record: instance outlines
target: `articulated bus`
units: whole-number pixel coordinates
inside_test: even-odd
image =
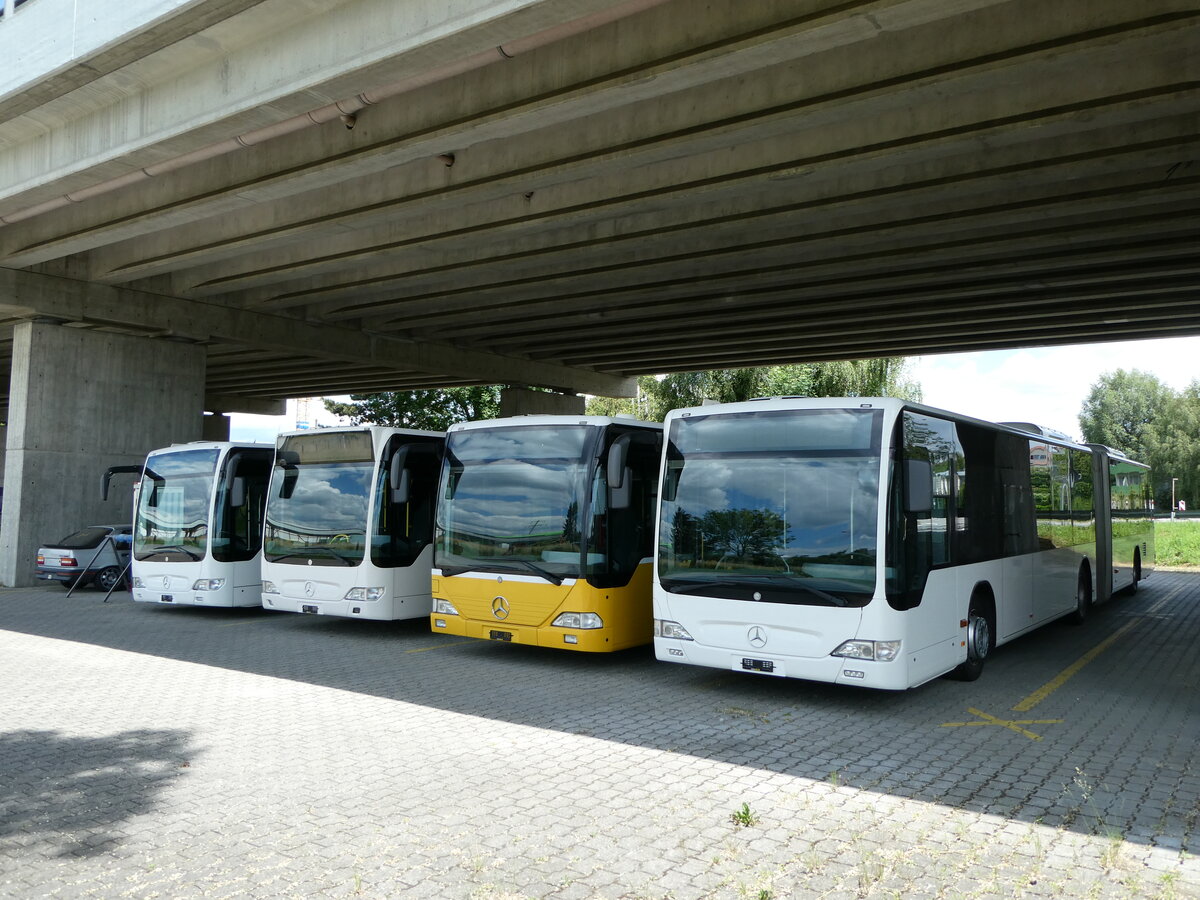
[[[430,614],[430,578],[434,495],[445,437],[440,433],[371,426],[288,432],[279,434],[265,513],[261,603],[266,609],[377,620],[420,618]]]
[[[457,424],[449,429],[438,497],[431,625],[435,632],[522,644],[595,652],[613,651],[650,642],[653,527],[662,426],[633,419],[562,415],[523,417]]]
[[[1152,502],[1146,467],[1100,445],[1081,445],[1044,431],[993,424],[890,398],[769,399],[672,411],[667,417],[654,585],[655,651],[659,660],[884,689],[906,689],[947,673],[967,681],[977,678],[993,648],[1061,616],[1083,620],[1092,605],[1148,576],[1153,562]]]
[[[260,606],[261,554],[263,512],[274,447],[262,444],[201,441],[151,451],[142,466],[110,468],[105,476],[105,495],[110,476],[118,471],[134,472],[141,477],[135,490],[131,571],[133,600],[148,603],[223,607]]]

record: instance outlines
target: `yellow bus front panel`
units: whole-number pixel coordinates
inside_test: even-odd
[[[430,617],[433,632],[520,644],[593,652],[608,652],[649,643],[652,637],[651,586],[651,563],[645,562],[638,567],[627,586],[600,589],[583,580],[556,585],[546,581],[516,581],[507,576],[433,576],[433,597],[449,602],[458,614],[435,612]],[[568,614],[599,616],[601,627],[574,627],[552,624]]]

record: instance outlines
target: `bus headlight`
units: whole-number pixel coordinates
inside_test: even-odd
[[[144,583],[142,578],[138,576],[132,577],[132,588],[144,588]]]
[[[277,594],[280,592],[279,591],[276,585],[272,582],[264,580],[262,583],[262,593]]]
[[[345,601],[376,601],[384,597],[385,587],[356,587],[350,589],[344,597]]]
[[[850,640],[844,642],[830,654],[833,656],[854,659],[885,662],[893,661],[899,656],[901,641],[884,641]]]
[[[434,614],[459,616],[459,614],[457,610],[451,602],[447,600],[434,598],[433,603],[433,607],[432,611]]]
[[[194,582],[192,589],[196,591],[214,591],[219,590],[225,585],[225,578],[217,578],[215,579],[199,579]]]
[[[675,639],[692,641],[694,639],[679,622],[668,620],[661,620],[655,619],[653,623],[653,633],[655,637],[671,638]]]
[[[561,614],[552,622],[551,626],[576,629],[598,629],[603,627],[603,622],[600,615],[593,613],[566,612]]]

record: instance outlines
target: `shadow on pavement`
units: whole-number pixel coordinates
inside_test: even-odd
[[[122,830],[132,818],[150,811],[161,787],[188,764],[189,735],[178,731],[128,731],[106,738],[81,738],[50,731],[22,731],[0,735],[0,858],[31,848],[51,857],[88,857],[108,853],[126,837]]]
[[[481,717],[664,750],[1017,819],[1200,853],[1200,764],[1193,752],[1200,740],[1200,575],[1159,572],[1137,592],[1096,608],[1083,627],[1054,623],[997,650],[981,680],[970,684],[940,679],[909,692],[889,693],[660,663],[648,647],[607,655],[583,655],[430,634],[426,620],[383,623],[267,612],[145,606],[117,594],[109,604],[34,590],[0,592],[0,628],[353,691]],[[1017,713],[1014,706],[1056,685],[1031,707]]]

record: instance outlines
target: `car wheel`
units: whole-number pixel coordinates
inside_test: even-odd
[[[101,570],[95,577],[95,586],[100,590],[107,592],[115,588],[120,580],[120,570],[114,566],[110,566]]]

